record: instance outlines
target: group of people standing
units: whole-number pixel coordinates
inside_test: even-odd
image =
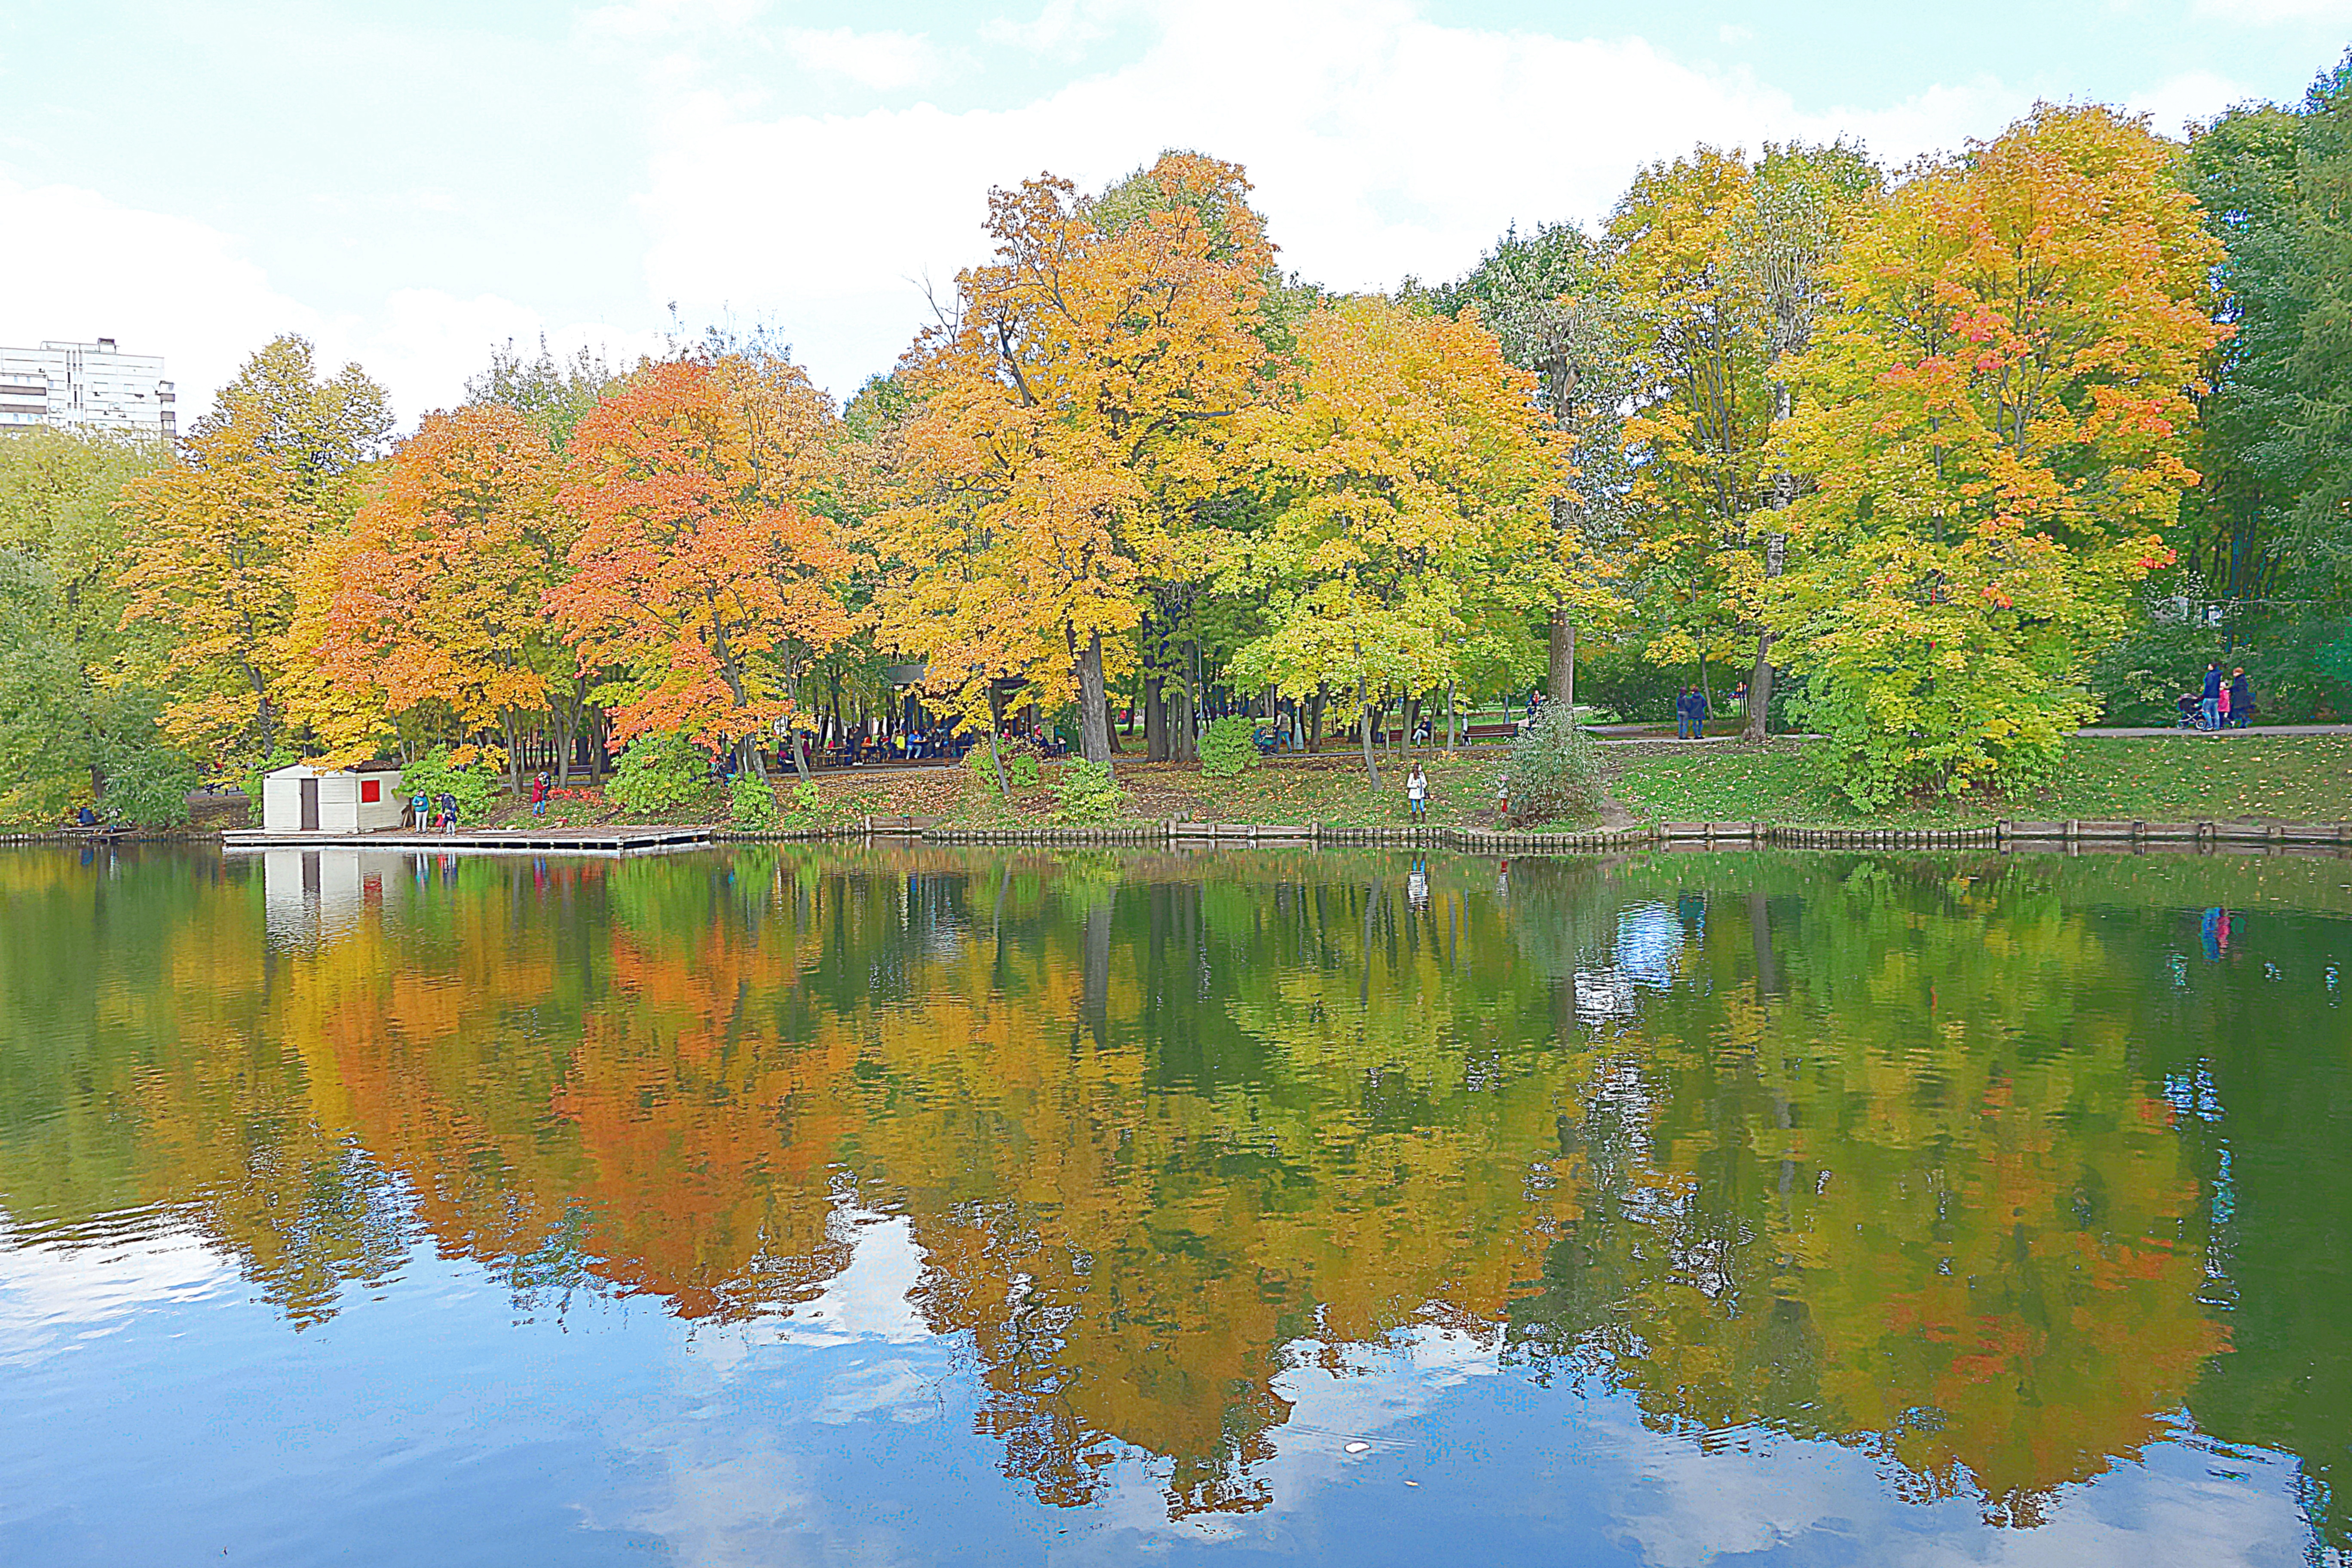
[[[2196,704],[2194,726],[2205,731],[2246,727],[2251,721],[2256,707],[2250,681],[2242,667],[2237,668],[2226,678],[2217,661],[2209,663]],[[2189,698],[2184,697],[2179,704],[2184,722],[2191,719]]]
[[[458,805],[453,794],[445,791],[436,798],[426,791],[419,789],[414,794],[410,805],[412,830],[455,831],[458,823]]]
[[[1709,705],[1705,690],[1694,686],[1682,689],[1676,697],[1677,739],[1704,739],[1704,724],[1709,715]]]

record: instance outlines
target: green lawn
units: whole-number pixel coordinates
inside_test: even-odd
[[[1908,806],[1865,817],[1825,779],[1803,743],[1781,743],[1761,752],[1715,747],[1626,758],[1618,767],[1612,786],[1625,808],[1644,820],[1770,821],[1784,824],[1938,824],[1997,819],[2129,819],[2186,821],[2250,816],[2316,821],[2352,820],[2352,736],[2206,738],[2186,734],[2179,739],[2078,739],[2070,743],[2054,787],[2038,795],[1951,805]]]

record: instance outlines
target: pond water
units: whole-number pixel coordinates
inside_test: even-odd
[[[0,1553],[6,1563],[2304,1563],[2352,1544],[2352,861],[2295,858],[1656,855],[1570,862],[1273,852],[1066,854],[795,847],[616,861],[19,849],[0,859]]]

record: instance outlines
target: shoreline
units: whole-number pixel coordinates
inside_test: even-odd
[[[2221,819],[2168,823],[2143,820],[2010,820],[1963,827],[1851,827],[1761,822],[1675,822],[1562,831],[1448,826],[1351,827],[1308,824],[1231,824],[1177,820],[1134,827],[1048,826],[1013,829],[958,827],[923,816],[899,816],[820,827],[760,830],[616,826],[540,833],[495,829],[445,835],[411,833],[360,835],[165,832],[95,835],[65,832],[0,835],[0,845],[95,847],[100,845],[208,844],[249,854],[278,849],[364,848],[391,853],[509,855],[660,853],[739,843],[887,841],[968,847],[1197,847],[1442,849],[1477,855],[1595,854],[1654,848],[1907,851],[2258,853],[2281,852],[2352,856],[2352,823]]]

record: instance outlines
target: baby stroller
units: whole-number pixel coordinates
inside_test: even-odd
[[[2196,730],[2201,727],[2200,700],[2195,693],[2186,693],[2178,698],[2176,704],[2178,711],[2177,728],[2183,730]]]

